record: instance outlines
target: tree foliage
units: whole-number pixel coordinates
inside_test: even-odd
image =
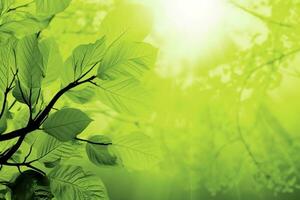
[[[11,189],[12,199],[18,199],[21,194],[15,194],[12,186],[13,182],[22,180],[13,178],[19,173],[23,174],[25,170],[31,169],[35,173],[27,172],[35,178],[46,176],[50,179],[50,190],[56,199],[109,199],[108,195],[101,179],[96,177],[79,165],[75,164],[69,165],[65,164],[68,159],[83,157],[98,166],[126,166],[127,160],[132,161],[122,151],[114,152],[120,145],[118,140],[102,134],[92,133],[90,139],[84,139],[83,135],[93,121],[93,115],[80,107],[75,107],[76,103],[81,103],[93,108],[89,103],[95,100],[102,103],[102,107],[133,114],[133,110],[120,108],[127,106],[125,102],[121,104],[119,98],[135,98],[125,91],[130,87],[126,80],[131,80],[129,85],[139,88],[141,76],[155,64],[157,49],[144,41],[145,36],[151,31],[151,24],[143,25],[151,18],[145,13],[140,17],[143,7],[132,5],[116,8],[109,13],[100,26],[102,32],[94,43],[82,44],[78,45],[64,62],[60,53],[59,44],[53,37],[49,37],[45,34],[51,22],[68,7],[71,1],[36,0],[31,2],[24,1],[2,0],[0,6],[0,54],[1,58],[0,69],[1,108],[0,123],[0,175],[1,183],[7,186],[3,191],[9,195],[8,189]],[[139,152],[143,151],[146,157],[154,152],[147,152],[147,146],[139,146],[135,145],[135,149],[129,155],[133,157],[141,157]],[[122,143],[123,147],[143,142],[142,138],[132,138],[129,133]],[[27,199],[32,193],[37,198],[44,195],[37,191],[46,190],[33,186],[23,198]],[[100,95],[105,90],[106,96]],[[97,108],[101,113],[101,106]],[[139,137],[144,137],[142,132]],[[81,147],[86,146],[86,151]],[[33,175],[39,172],[39,176]]]
[[[126,0],[112,1],[97,1],[76,0],[70,1],[42,0],[38,1],[2,0],[0,6],[0,151],[1,161],[0,182],[7,185],[7,181],[13,181],[20,172],[31,169],[50,178],[51,190],[56,199],[108,199],[110,188],[106,190],[99,177],[88,172],[87,162],[97,169],[123,167],[129,170],[138,170],[149,168],[159,171],[159,176],[166,177],[173,191],[181,190],[197,199],[207,192],[216,199],[247,199],[249,193],[256,195],[250,199],[280,199],[280,194],[286,200],[300,189],[299,176],[299,111],[298,95],[299,81],[299,2],[291,0],[228,1],[231,12],[239,12],[248,22],[243,25],[243,19],[236,18],[226,26],[225,42],[203,55],[192,67],[174,57],[168,60],[163,49],[155,73],[149,72],[156,61],[157,49],[145,41],[155,41],[162,49],[165,43],[155,34],[147,38],[152,26],[152,19],[147,9],[138,5],[126,4]],[[180,72],[173,78],[173,65],[181,65]],[[0,194],[9,194],[8,187],[1,187]],[[173,180],[180,180],[176,188]],[[240,30],[236,26],[246,26]],[[186,49],[191,54],[194,49]],[[158,142],[160,149],[156,148]]]

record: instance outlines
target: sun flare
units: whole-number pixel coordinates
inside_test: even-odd
[[[166,51],[169,57],[182,59],[194,60],[199,57],[199,53],[205,51],[205,49],[215,46],[220,37],[225,16],[225,5],[224,0],[156,0],[158,1],[155,7],[157,20],[156,29],[163,37],[166,36]]]
[[[163,6],[164,12],[166,16],[166,19],[171,27],[176,29],[176,31],[184,33],[189,36],[189,35],[196,36],[200,37],[201,35],[209,33],[210,29],[214,29],[221,22],[223,15],[223,11],[222,6],[220,0],[165,0]]]

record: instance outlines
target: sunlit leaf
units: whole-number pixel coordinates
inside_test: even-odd
[[[21,84],[21,82],[17,81],[16,80],[16,85],[12,92],[12,93],[14,97],[18,102],[26,104],[31,101],[33,103],[38,101],[38,98],[40,94],[40,88],[29,88],[25,85]],[[32,100],[29,100],[30,99]]]
[[[45,164],[50,163],[56,162],[58,160],[70,158],[71,156],[75,156],[79,155],[79,152],[77,148],[76,144],[75,144],[68,142],[62,142],[51,136],[43,133],[40,133],[38,138],[38,142],[36,145],[37,150],[37,154],[36,156],[39,160],[41,162]]]
[[[133,43],[129,42],[121,42],[123,43],[118,43],[112,46],[106,53],[100,66],[98,70],[98,77],[102,79],[109,80],[115,79],[119,76],[130,76],[138,78],[143,74],[145,70],[149,70],[154,64],[156,60],[157,49],[150,45],[151,44],[136,42]]]
[[[111,11],[106,17],[103,21],[100,28],[100,32],[105,35],[107,40],[107,44],[110,45],[114,41],[118,40],[141,41],[147,36],[152,28],[152,17],[148,9],[142,6],[138,5],[122,5]]]
[[[15,1],[16,0],[1,0],[0,3],[0,14],[6,11]]]
[[[117,163],[117,157],[110,152],[110,145],[105,145],[93,144],[87,143],[86,146],[86,152],[90,161],[96,165],[100,166],[103,165],[116,165]],[[101,135],[97,135],[90,138],[89,137],[89,141],[96,142],[94,143],[110,144],[112,143],[111,139],[107,136]]]
[[[47,119],[44,123],[43,128],[45,132],[51,135],[57,139],[64,142],[67,141],[72,140],[86,128],[92,120],[83,112],[77,109],[71,108],[65,108],[56,112],[48,117]]]
[[[0,65],[0,90],[3,91],[7,88],[8,88],[12,80],[14,74],[16,70],[15,62],[15,55],[14,53],[16,44],[16,40],[13,38],[11,38],[6,44],[2,44],[0,50],[0,58],[1,56]]]
[[[56,198],[64,200],[64,199],[81,200],[104,200],[108,199],[107,193],[105,188],[100,178],[97,178],[96,176],[86,172],[80,167],[76,166],[71,166],[65,165],[63,166],[59,166],[53,169],[49,174],[50,179],[51,183],[51,190]]]
[[[27,36],[22,39],[18,42],[17,51],[17,59],[19,74],[18,72],[19,80],[29,88],[40,88],[43,75],[43,59],[42,55],[38,46],[38,40],[36,35],[30,35],[32,36]]]
[[[53,38],[48,38],[43,40],[39,43],[39,47],[41,52],[43,56],[44,70],[45,77],[43,80],[43,85],[47,85],[58,79],[58,77],[59,77],[57,72],[62,69],[63,65],[63,61],[60,52],[59,48],[57,44]]]
[[[139,111],[147,108],[147,104],[142,99],[147,96],[148,92],[142,87],[140,82],[134,78],[130,77],[119,77],[118,79],[107,81],[99,81],[98,97],[101,102],[107,105],[117,111],[123,113],[134,114]]]
[[[36,9],[38,14],[47,15],[53,15],[57,13],[61,12],[67,8],[72,0],[35,0],[36,4]]]
[[[133,169],[139,170],[153,167],[157,163],[158,159],[157,152],[158,152],[157,145],[147,136],[141,133],[131,133],[133,134],[117,135],[113,135],[112,139],[113,143],[112,150],[118,157],[121,161],[124,166]]]
[[[76,103],[84,104],[85,103],[92,101],[94,96],[95,96],[95,87],[91,86],[87,86],[83,88],[82,89],[72,90],[66,93],[66,94],[70,99]]]
[[[8,110],[7,105],[6,104],[4,110],[4,111],[0,119],[0,135],[6,131],[7,127]],[[2,100],[2,96],[1,98],[2,95],[0,95],[1,100]],[[2,103],[0,107],[1,109],[2,107]]]
[[[68,81],[70,82],[75,80],[79,78],[84,74],[90,70],[94,65],[95,68],[95,65],[99,64],[103,57],[105,48],[105,37],[102,37],[102,38],[91,44],[81,45],[75,48],[72,54],[67,60],[65,63],[66,74],[64,76],[65,82]]]
[[[49,19],[47,19],[41,20],[30,14],[26,14],[28,15],[24,18],[16,20],[10,20],[0,25],[0,33],[8,35],[9,37],[11,36],[15,36],[19,38],[36,33],[44,29],[48,26],[49,22]]]

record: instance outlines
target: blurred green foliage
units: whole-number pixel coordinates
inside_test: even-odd
[[[139,156],[131,162],[123,163],[131,172],[125,172],[118,168],[109,169],[105,168],[100,169],[88,164],[82,163],[101,176],[112,199],[231,199],[270,199],[295,200],[299,198],[300,143],[299,130],[299,118],[300,106],[299,101],[300,71],[299,64],[300,42],[299,25],[300,2],[295,0],[228,1],[230,8],[249,19],[251,26],[239,32],[229,28],[219,46],[211,49],[195,63],[191,64],[187,62],[164,56],[167,49],[161,49],[155,70],[149,72],[140,80],[144,87],[143,91],[133,88],[130,92],[139,96],[139,101],[121,101],[129,111],[134,109],[135,114],[124,112],[115,105],[116,111],[108,106],[112,105],[111,100],[100,102],[86,89],[79,98],[71,93],[60,106],[67,105],[78,106],[95,118],[84,134],[87,138],[95,131],[110,134],[112,138],[117,135],[122,145],[122,136],[130,132],[142,132],[153,140],[142,147],[160,146],[146,151],[153,152],[150,157]],[[55,17],[40,37],[54,38],[59,46],[63,59],[68,58],[76,46],[96,41],[106,30],[101,30],[100,25],[107,12],[127,2],[123,1],[98,1],[74,0],[66,10]],[[158,37],[155,32],[146,39],[155,42],[159,48],[162,40],[168,40],[168,35]],[[175,61],[181,68],[175,76],[172,67]],[[50,86],[46,96],[52,94],[60,85]],[[234,18],[230,20],[238,25],[244,21]],[[86,104],[85,98],[94,100]],[[153,184],[159,185],[153,190]],[[128,151],[125,157],[131,155]],[[141,155],[146,154],[142,150]]]

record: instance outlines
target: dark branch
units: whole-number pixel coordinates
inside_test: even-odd
[[[89,140],[78,138],[77,137],[74,139],[82,142],[85,142],[91,144],[100,145],[105,146],[112,145],[111,141],[110,143],[106,143],[94,142]]]
[[[9,149],[4,155],[3,153],[1,158],[0,156],[0,164],[6,164],[7,162],[12,156],[19,148],[24,140],[26,135],[31,132],[38,129],[48,116],[50,112],[55,104],[63,94],[72,89],[82,84],[87,83],[88,83],[96,78],[96,76],[91,76],[91,77],[85,80],[81,81],[76,81],[71,83],[64,88],[59,91],[52,99],[42,112],[35,118],[37,119],[31,120],[29,121],[26,127],[16,130],[6,134],[0,135],[0,141],[2,141],[9,140],[14,138],[19,137],[19,138],[16,144]]]
[[[67,86],[61,90],[56,94],[45,108],[41,114],[39,115],[35,121],[36,123],[40,124],[48,115],[55,104],[62,95],[68,91],[82,84],[87,83],[95,79],[96,77],[97,76],[93,76],[85,80],[81,81],[76,81],[71,83]]]
[[[41,170],[35,167],[28,162],[29,163],[11,163],[7,162],[2,165],[9,166],[13,166],[18,167],[19,170],[20,168],[20,167],[24,166],[32,169],[41,173],[45,175],[45,174],[46,173]]]
[[[13,155],[19,148],[20,147],[22,143],[25,138],[25,135],[23,135],[20,137],[19,138],[16,144],[13,146],[11,148],[5,155],[1,157],[0,162],[1,164],[5,164]]]

